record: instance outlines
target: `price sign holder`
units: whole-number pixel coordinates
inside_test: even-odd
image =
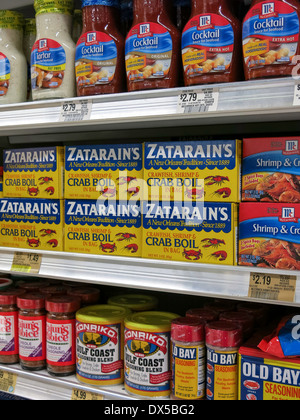
[[[76,100],[66,101],[62,103],[59,121],[67,122],[89,120],[91,115],[92,107],[92,99],[87,99],[85,100]]]
[[[250,275],[249,289],[248,293],[248,297],[268,300],[272,300],[290,302],[294,302],[296,290],[297,276],[291,275],[282,275],[274,274],[256,273],[252,272]]]
[[[96,393],[90,392],[85,390],[79,389],[74,388],[72,391],[71,400],[83,401],[94,400],[103,400],[103,395]]]
[[[18,272],[37,274],[39,273],[42,261],[42,254],[30,253],[15,252],[11,269],[11,271]]]
[[[218,88],[205,88],[201,89],[189,90],[183,92],[179,94],[177,104],[177,113],[191,114],[196,113],[204,113],[209,112],[216,111],[218,106],[219,92]]]
[[[5,370],[0,370],[0,390],[8,393],[13,394],[15,390],[17,379],[17,375],[11,372],[3,371]]]

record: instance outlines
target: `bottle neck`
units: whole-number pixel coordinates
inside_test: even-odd
[[[136,22],[154,21],[159,20],[159,16],[167,13],[167,0],[134,0],[133,9],[134,18]]]
[[[97,5],[95,6],[88,6],[83,8],[83,32],[92,31],[102,30],[110,24],[115,23],[117,10],[113,7],[109,6]]]
[[[46,13],[42,14],[36,16],[36,22],[37,36],[38,38],[46,36],[53,37],[58,37],[62,34],[67,33],[70,37],[72,25],[72,17],[71,15],[56,13]]]

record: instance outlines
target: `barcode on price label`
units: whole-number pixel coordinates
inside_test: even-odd
[[[62,103],[60,115],[60,121],[67,122],[78,121],[89,120],[90,118],[91,113],[92,109],[92,100],[75,100],[71,101],[66,101]]]
[[[178,98],[177,107],[177,113],[183,113],[187,114],[196,113],[204,113],[209,112],[216,111],[218,106],[219,92],[217,88],[202,88],[204,89],[190,90],[186,91],[179,94]]]

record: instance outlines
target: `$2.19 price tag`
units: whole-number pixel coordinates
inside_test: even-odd
[[[37,274],[39,273],[42,261],[42,254],[30,253],[15,252],[11,269],[11,271],[17,272],[30,273]]]
[[[92,100],[74,100],[70,101],[66,101],[62,103],[59,121],[67,122],[78,121],[89,120],[91,115],[92,107]]]
[[[289,302],[294,302],[296,290],[297,276],[289,275],[284,275],[260,273],[256,273],[252,272],[254,273],[250,273],[250,279],[249,286],[248,297],[255,298],[270,300],[282,301]]]
[[[192,90],[188,90],[183,92],[179,94],[178,98],[177,107],[177,113],[198,113],[216,111],[218,106],[219,92],[218,88],[204,88],[202,89]]]

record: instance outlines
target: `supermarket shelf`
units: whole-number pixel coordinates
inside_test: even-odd
[[[61,378],[53,377],[45,370],[37,372],[24,371],[19,365],[0,365],[0,370],[12,373],[17,376],[16,386],[13,392],[13,395],[33,400],[71,400],[72,393],[73,389],[81,390],[97,394],[103,397],[104,400],[132,400],[138,398],[127,394],[122,385],[110,387],[102,387],[102,388],[81,383],[76,379],[75,375],[69,377]]]
[[[221,265],[216,265],[144,259],[139,258],[102,256],[59,252],[20,250],[12,248],[1,248],[0,255],[0,271],[10,272],[15,251],[39,253],[43,255],[39,276],[74,281],[147,290],[186,294],[196,296],[212,296],[248,300],[248,293],[250,272],[268,273],[288,275],[297,275],[297,289],[294,303],[256,299],[261,302],[285,304],[300,306],[300,272],[294,272],[283,270],[272,270],[260,268],[237,267]]]
[[[2,136],[12,136],[11,143],[48,142],[49,138],[42,134],[57,133],[70,133],[127,130],[176,127],[187,127],[203,125],[230,124],[288,121],[299,121],[300,106],[293,106],[295,80],[291,78],[242,82],[214,85],[220,91],[217,111],[188,114],[181,114],[177,112],[178,96],[184,91],[189,91],[189,88],[181,88],[134,92],[83,98],[92,101],[92,109],[90,119],[86,121],[60,121],[61,106],[66,101],[62,100],[41,101],[12,105],[0,106],[0,127]],[[38,135],[36,139],[32,138],[34,134]],[[196,85],[193,89],[197,89]]]

